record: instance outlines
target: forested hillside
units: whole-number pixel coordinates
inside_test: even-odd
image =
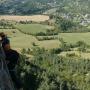
[[[51,7],[46,4],[50,1],[46,0],[3,0],[5,1],[0,1],[0,13],[3,14],[32,14],[33,13],[34,14],[38,12],[39,13],[44,11],[48,9],[49,8]]]
[[[67,12],[73,13],[71,12],[75,13],[79,13],[83,14],[90,13],[90,4],[89,6],[90,1],[88,0],[0,0],[0,14],[30,14],[34,13],[33,14],[37,13],[41,13],[45,11],[46,10],[48,10],[52,8],[53,7],[59,7],[59,10],[57,11],[62,12],[69,13]]]
[[[90,13],[90,5],[89,4],[90,4],[90,1],[89,0],[61,0],[61,1],[60,0],[57,0],[59,4],[59,2],[62,9],[70,12],[70,11],[74,13],[83,13],[83,14]],[[62,1],[62,2],[61,2]]]

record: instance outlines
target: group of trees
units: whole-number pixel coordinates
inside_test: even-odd
[[[29,61],[29,59],[28,61],[25,55],[23,55],[21,56],[20,63],[18,67],[18,76],[21,76],[18,78],[21,78],[23,85],[24,90],[89,90],[90,88],[90,71],[89,73],[90,65],[90,60],[86,59],[88,60],[77,58],[71,58],[65,57],[65,58],[49,52],[43,48],[38,48],[36,47],[34,48],[32,53],[34,57]]]
[[[5,20],[0,20],[0,29],[14,29],[14,28],[13,24],[12,24]]]
[[[75,51],[76,50],[77,51],[86,53],[90,51],[87,50],[90,48],[90,45],[87,44],[83,41],[78,41],[74,44],[65,42],[63,39],[64,38],[59,38],[60,44],[60,46],[59,47],[48,50],[50,52],[48,53],[55,54],[61,54],[62,52]],[[31,49],[27,48],[29,49],[22,49],[21,53],[22,51],[24,54],[28,54],[33,55],[33,51],[35,50],[31,51],[33,50]],[[58,39],[58,37],[45,37],[44,40],[53,40],[51,39],[55,40],[53,39]],[[42,36],[38,37],[40,36],[35,37],[40,41],[44,41],[43,40]],[[35,48],[39,46],[35,43],[33,42],[32,41],[32,46],[36,47]]]
[[[36,33],[36,36],[51,36],[58,35],[58,31],[54,29],[47,29],[46,32],[40,32]]]
[[[71,29],[75,26],[73,22],[59,17],[56,17],[56,24],[57,24],[59,29],[62,31],[67,31]]]
[[[38,41],[51,40],[55,40],[59,38],[55,36],[36,36],[36,38]]]
[[[56,16],[55,19],[56,19],[55,23],[56,25],[55,26],[58,30],[60,32],[89,32],[90,31],[87,27],[83,26],[82,26],[78,23],[76,23],[71,20],[66,19],[58,16]]]

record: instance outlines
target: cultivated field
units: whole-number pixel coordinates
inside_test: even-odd
[[[30,35],[24,34],[15,29],[0,29],[1,33],[3,31],[4,32],[8,35],[10,40],[11,40],[11,43],[12,47],[17,49],[17,48],[21,49],[19,48],[31,48],[32,47],[32,43],[35,42],[38,46],[48,48],[46,49],[55,48],[59,47],[60,43],[58,40],[52,40],[38,41],[34,36]],[[81,41],[81,40],[86,42],[86,43],[90,45],[90,33],[89,32],[87,33],[61,33],[60,32],[59,37],[65,39],[63,40],[69,43],[76,43],[77,41]],[[15,31],[15,33],[12,32]]]
[[[26,48],[32,48],[33,47],[32,44],[33,42],[40,47],[43,47],[47,49],[50,49],[59,47],[60,43],[58,40],[52,40],[38,41],[34,36],[30,35],[24,34],[15,29],[0,29],[0,32],[2,32],[2,31],[6,33],[9,38],[10,39],[12,48],[13,48],[20,51],[21,49]],[[14,30],[14,34],[13,32]]]
[[[41,22],[48,20],[49,20],[49,16],[45,15],[39,15],[27,16],[17,16],[11,15],[13,16],[8,15],[10,16],[6,15],[2,15],[4,16],[0,16],[0,20],[4,19],[5,20],[18,21],[16,22],[23,21],[29,21],[40,22],[43,21]]]
[[[16,27],[22,31],[23,32],[18,31],[20,30],[14,29],[0,29],[0,32],[5,32],[8,36],[11,42],[11,44],[12,48],[17,50],[19,51],[24,48],[26,49],[28,48],[32,48],[33,46],[33,41],[35,44],[36,45],[40,47],[43,47],[47,49],[51,49],[60,47],[60,41],[58,40],[48,40],[38,41],[35,37],[35,36],[24,34],[22,32],[32,34],[36,34],[40,32],[46,33],[45,32],[48,30],[46,29],[51,29],[55,28],[53,26],[38,24],[34,23],[30,24],[18,24],[20,23],[16,24],[14,22],[15,27]],[[90,32],[86,32],[88,33],[59,33],[59,35],[57,37],[63,38],[65,42],[66,41],[68,43],[73,43],[73,44],[77,42],[78,41],[83,41],[90,45]],[[17,21],[32,21],[30,20],[37,22],[48,20],[49,18],[48,16],[44,16],[47,17],[48,18],[43,18],[45,17],[41,15],[35,15],[33,16],[0,16],[0,19],[10,20]],[[89,57],[90,53],[81,53],[81,57],[82,57],[90,58],[90,57]],[[64,53],[60,53],[63,55],[64,55],[68,52],[62,52]],[[76,51],[74,52],[77,54],[79,54]],[[90,28],[89,26],[88,28]]]
[[[26,48],[32,48],[33,47],[32,43],[34,42],[37,46],[47,48],[45,49],[50,49],[60,47],[60,42],[57,40],[52,40],[38,41],[34,36],[21,33],[21,32],[16,29],[0,29],[0,32],[2,32],[2,31],[6,33],[8,36],[11,42],[11,47],[14,49],[18,50],[20,52],[21,49]],[[90,33],[61,33],[59,34],[60,38],[63,38],[66,42],[70,43],[74,43],[78,41],[82,40],[89,44],[90,46]],[[66,55],[66,53],[76,53],[77,57],[78,55],[81,56],[83,58],[90,58],[90,53],[81,53],[77,51],[69,51],[71,52],[67,51],[69,52],[63,52],[59,55]]]
[[[90,32],[86,32],[88,33],[61,33],[60,32],[59,37],[64,39],[66,42],[71,43],[76,43],[78,41],[83,41],[90,45]]]
[[[51,29],[55,27],[53,27],[48,25],[36,24],[19,24],[15,26],[17,27],[17,28],[26,33],[35,34],[40,32],[44,32],[44,33],[48,30],[46,29]]]

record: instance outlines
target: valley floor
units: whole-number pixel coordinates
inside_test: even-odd
[[[34,36],[21,33],[21,32],[16,29],[1,29],[0,31],[1,31],[5,32],[8,36],[11,42],[11,46],[12,48],[17,50],[17,51],[21,52],[21,51],[24,47],[25,49],[28,48],[32,48],[33,47],[32,43],[34,42],[37,46],[42,47],[44,47],[46,49],[51,49],[60,47],[60,41],[58,40],[50,40],[38,41]],[[90,33],[89,32],[87,33],[60,33],[58,36],[58,37],[63,38],[66,42],[70,43],[74,43],[78,41],[84,41],[88,44],[90,44],[90,40],[89,37]],[[64,56],[68,53],[74,53],[78,56],[81,56],[83,58],[90,58],[90,53],[81,53],[77,51],[69,51],[67,52],[62,52],[60,55]]]

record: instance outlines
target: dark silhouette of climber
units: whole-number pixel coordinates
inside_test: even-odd
[[[17,89],[20,89],[21,87],[22,86],[20,81],[17,77],[15,73],[15,68],[18,62],[19,57],[19,53],[16,51],[12,49],[11,49],[10,45],[10,41],[4,33],[2,33],[4,32],[0,33],[1,40],[3,49],[6,57],[6,59],[5,57],[6,61],[9,71],[10,74],[15,86]]]

